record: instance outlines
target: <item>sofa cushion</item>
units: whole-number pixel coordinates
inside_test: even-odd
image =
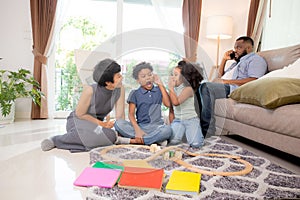
[[[260,55],[265,59],[268,65],[268,70],[269,72],[275,70],[283,68],[283,67],[295,62],[300,56],[300,44],[292,46],[283,48],[273,50],[269,50],[260,52],[257,53]]]
[[[264,107],[264,108],[273,109],[283,105],[295,103],[300,103],[300,79],[290,78],[272,77],[268,77],[270,78],[259,79],[248,83],[241,86],[232,92],[229,97],[241,103],[245,103],[252,104]]]

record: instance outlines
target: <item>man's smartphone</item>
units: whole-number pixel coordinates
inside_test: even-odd
[[[233,53],[230,53],[230,57],[231,59],[235,59],[235,52],[231,52]]]

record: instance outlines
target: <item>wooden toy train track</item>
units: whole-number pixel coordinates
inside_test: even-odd
[[[197,153],[193,153],[191,152],[175,146],[171,146],[161,149],[152,149],[156,147],[155,146],[137,145],[115,145],[107,147],[100,151],[100,155],[105,159],[119,163],[123,161],[119,159],[115,159],[107,155],[107,152],[113,150],[111,149],[121,148],[136,147],[143,148],[151,150],[154,154],[145,159],[144,160],[148,162],[167,152],[173,151],[182,152],[188,155],[196,157],[196,156],[213,157],[219,157],[233,159],[238,162],[243,164],[245,166],[243,170],[237,171],[224,172],[220,171],[213,171],[203,170],[192,165],[187,163],[180,158],[176,156],[169,158],[171,160],[179,164],[192,171],[203,174],[214,176],[212,175],[229,176],[244,175],[249,173],[252,171],[253,167],[248,161],[243,160],[240,156],[225,154],[217,154],[205,153],[201,154]]]

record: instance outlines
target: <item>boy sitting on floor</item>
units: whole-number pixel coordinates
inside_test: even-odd
[[[116,130],[122,137],[118,137],[117,144],[143,144],[150,145],[154,143],[161,143],[165,144],[170,137],[172,132],[171,127],[165,124],[161,114],[161,104],[163,103],[166,107],[170,107],[170,100],[167,92],[164,86],[158,76],[153,74],[153,67],[149,63],[143,62],[134,67],[132,76],[140,85],[139,89],[132,90],[128,98],[127,102],[129,105],[129,113],[128,115],[130,122],[122,119],[117,120],[114,126]],[[153,83],[157,84],[156,87]]]

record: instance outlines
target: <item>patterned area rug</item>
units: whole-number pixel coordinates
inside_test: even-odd
[[[231,144],[217,136],[207,138],[204,146],[200,149],[196,149],[190,148],[184,144],[178,146],[184,149],[187,149],[192,152],[201,153],[210,153],[229,154],[241,156],[241,158],[251,163],[255,167],[249,174],[242,176],[214,176],[202,175],[200,188],[200,192],[197,196],[185,195],[174,195],[163,192],[171,173],[175,169],[184,171],[188,170],[174,162],[168,160],[164,160],[162,156],[158,157],[154,160],[149,162],[150,165],[159,168],[164,168],[166,176],[164,180],[161,192],[120,188],[117,186],[111,189],[92,187],[88,188],[87,195],[87,200],[103,200],[101,199],[122,200],[136,199],[139,200],[150,199],[161,200],[165,199],[172,200],[211,199],[293,199],[300,198],[300,176],[265,159],[236,145]],[[198,156],[196,157],[189,156],[184,154],[182,159],[186,162],[204,170],[223,171],[237,171],[243,169],[243,165],[233,160],[227,158],[207,157]],[[110,150],[108,154],[111,158],[123,160],[126,159],[143,159],[148,157],[153,154],[148,150],[144,148],[134,148],[119,148]],[[98,148],[90,152],[91,165],[97,161],[105,161],[99,153],[103,148]]]

